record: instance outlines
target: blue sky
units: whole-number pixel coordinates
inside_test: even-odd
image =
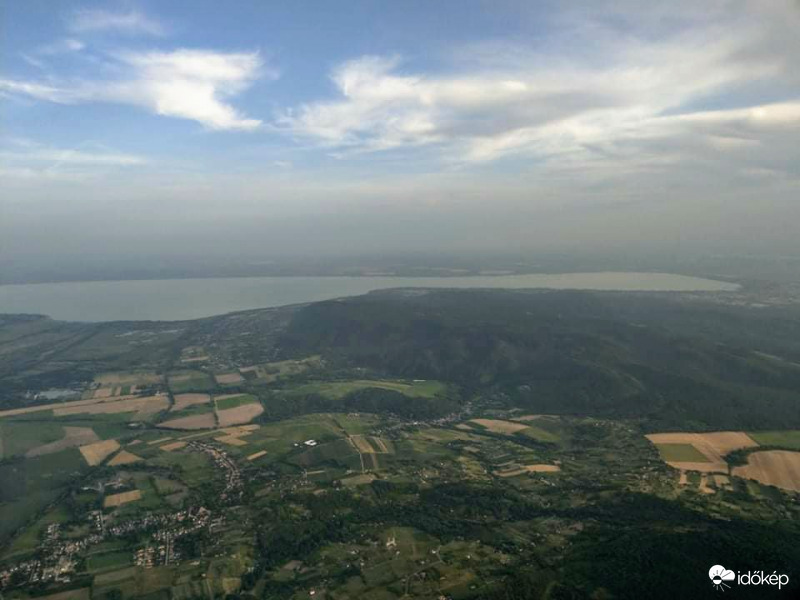
[[[23,225],[50,219],[74,232],[67,246],[78,253],[106,238],[76,232],[87,218],[101,227],[137,222],[141,235],[166,248],[171,238],[258,223],[271,230],[307,219],[325,231],[324,215],[352,215],[373,224],[386,219],[463,221],[448,238],[454,243],[489,223],[495,224],[483,241],[500,249],[509,237],[524,245],[526,225],[552,241],[599,210],[607,224],[608,207],[636,205],[635,211],[614,212],[615,227],[589,228],[585,239],[674,237],[734,239],[742,230],[713,224],[723,198],[732,215],[752,224],[752,214],[765,199],[780,222],[796,207],[800,121],[800,4],[793,0],[709,0],[650,6],[631,0],[579,2],[380,1],[348,2],[175,1],[83,2],[30,0],[4,4],[0,165],[6,199],[1,201],[11,250],[24,253],[32,238]],[[570,213],[572,221],[540,231],[542,214]],[[346,250],[333,224],[322,237]],[[762,205],[758,216],[764,230],[775,230]],[[644,216],[644,233],[630,236],[630,226]],[[708,227],[682,229],[689,216]]]

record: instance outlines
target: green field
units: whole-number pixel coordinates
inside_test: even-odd
[[[179,371],[171,373],[168,377],[168,383],[170,390],[175,394],[191,392],[206,392],[215,389],[216,385],[212,377],[208,374],[201,371]]]
[[[234,408],[248,404],[259,403],[258,399],[248,393],[224,398],[216,398],[215,403],[218,410],[222,410]]]
[[[131,552],[127,551],[122,552],[114,552],[95,554],[90,554],[87,558],[87,570],[91,572],[115,570],[132,565],[132,559]]]
[[[800,450],[800,430],[787,430],[783,431],[769,431],[765,432],[747,433],[751,438],[763,446],[780,446],[789,449]]]
[[[663,460],[677,462],[710,462],[708,458],[690,444],[672,443],[656,444]]]
[[[543,442],[556,443],[560,441],[561,437],[555,433],[539,426],[529,425],[527,429],[519,431],[519,435],[523,435],[532,439]]]
[[[71,481],[85,471],[85,462],[77,449],[73,448],[45,456],[21,460],[16,459],[0,465],[0,515],[0,540],[4,539],[64,492]]]
[[[27,451],[42,445],[62,439],[65,434],[63,427],[58,422],[44,421],[2,420],[0,424],[0,459],[23,454]]]
[[[382,380],[351,380],[347,381],[321,382],[305,384],[291,389],[291,393],[304,395],[317,394],[336,399],[340,399],[354,392],[364,389],[375,388],[395,391],[410,397],[432,398],[446,391],[446,385],[438,381],[419,381],[409,382]]]

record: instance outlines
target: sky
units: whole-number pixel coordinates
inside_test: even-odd
[[[800,253],[800,3],[796,0],[702,0],[648,3],[631,0],[582,2],[445,0],[285,2],[197,0],[98,2],[27,0],[1,6],[0,121],[0,253],[4,261],[203,255],[294,256],[416,252],[510,252],[666,249],[692,251]]]

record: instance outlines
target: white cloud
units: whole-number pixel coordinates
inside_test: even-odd
[[[111,31],[120,33],[135,34],[163,35],[164,27],[158,22],[133,9],[127,12],[113,12],[99,9],[95,10],[86,9],[77,11],[72,15],[69,21],[70,30],[80,33],[85,33]]]
[[[757,3],[736,3],[683,4],[658,16],[625,4],[620,10],[627,24],[621,30],[611,27],[606,3],[597,20],[592,20],[592,10],[565,10],[551,32],[553,47],[529,48],[506,43],[463,48],[450,68],[430,73],[407,71],[396,57],[364,57],[341,64],[330,76],[338,97],[332,100],[312,102],[283,113],[278,124],[293,135],[335,152],[337,156],[427,145],[447,161],[457,164],[485,162],[508,156],[533,159],[537,165],[559,170],[590,165],[604,175],[667,169],[700,156],[706,161],[722,160],[715,155],[748,146],[750,153],[739,152],[742,161],[776,159],[774,148],[788,148],[787,135],[768,127],[797,120],[795,97],[776,104],[774,94],[799,89],[800,79],[788,56],[787,40],[800,51],[800,45],[781,33],[778,44],[772,37],[799,21],[797,9],[780,0]],[[694,108],[719,101],[734,103],[739,96],[750,98],[750,105],[740,109],[718,110]]]
[[[259,76],[276,74],[264,68],[258,53],[228,53],[200,50],[180,49],[169,52],[123,53],[116,57],[114,66],[125,74],[116,80],[67,82],[56,84],[25,81],[0,80],[0,91],[58,103],[107,102],[139,106],[160,115],[197,121],[210,129],[221,130],[253,130],[260,126],[261,120],[245,118],[225,100],[242,92]]]

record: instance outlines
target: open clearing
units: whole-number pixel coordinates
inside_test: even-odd
[[[646,436],[661,452],[661,446],[666,446],[666,451],[682,458],[688,458],[695,455],[685,448],[679,448],[687,445],[691,446],[703,456],[706,460],[680,460],[663,458],[669,465],[682,470],[691,470],[711,473],[716,472],[728,473],[728,466],[723,457],[734,450],[757,447],[758,443],[743,432],[728,432],[696,433],[668,433],[650,434]]]
[[[710,462],[705,455],[704,455],[691,444],[683,444],[667,443],[665,444],[656,444],[662,459],[666,462]]]
[[[125,450],[122,450],[117,454],[109,461],[108,466],[116,466],[125,465],[137,462],[143,460],[142,458]]]
[[[392,453],[383,440],[377,437],[369,436],[354,435],[349,437],[358,451],[362,453],[372,454],[377,453]]]
[[[748,465],[736,467],[732,470],[734,475],[745,478],[752,479],[764,484],[794,491],[800,491],[800,452],[796,452],[780,450],[760,451],[751,453],[748,457]]]
[[[109,456],[120,448],[119,443],[115,440],[111,439],[82,446],[78,448],[89,466],[95,466],[100,464]]]
[[[234,446],[242,446],[247,445],[247,442],[235,436],[222,436],[214,438],[214,439],[219,442]]]
[[[75,409],[81,407],[96,405],[104,403],[102,399],[85,399],[65,402],[58,402],[8,410],[0,411],[0,418],[53,410],[62,410]],[[115,402],[121,400],[119,398],[108,399]],[[79,411],[71,414],[79,414]]]
[[[141,499],[142,495],[141,490],[135,490],[131,491],[125,492],[108,496],[104,500],[104,507],[106,508],[119,506],[123,504],[139,500]]]
[[[505,471],[495,471],[494,474],[504,478],[517,476],[522,474],[531,473],[552,473],[560,471],[560,467],[556,465],[542,464],[533,464],[529,465],[524,465]]]
[[[94,378],[95,382],[105,386],[109,385],[152,384],[162,383],[162,376],[150,371],[142,371],[140,372],[112,372],[100,374]]]
[[[240,383],[244,381],[242,375],[237,372],[231,372],[227,373],[215,374],[214,377],[217,383],[222,385],[229,384],[235,384]]]
[[[252,461],[257,459],[267,454],[267,450],[262,450],[260,451],[247,456],[247,461]]]
[[[410,397],[432,398],[446,390],[446,384],[433,380],[405,382],[401,381],[381,380],[353,380],[349,381],[322,382],[305,384],[289,390],[292,394],[317,394],[336,399],[340,399],[356,391],[371,388],[376,388],[394,391]]]
[[[211,399],[210,394],[196,393],[187,393],[185,394],[178,394],[174,396],[174,404],[170,411],[178,411],[194,405],[210,403]]]
[[[56,417],[72,416],[80,414],[110,414],[134,412],[133,420],[139,420],[168,408],[170,402],[165,394],[147,397],[133,398],[108,402],[84,404],[76,406],[72,403],[66,403],[60,408],[55,408],[53,412]]]
[[[791,449],[800,450],[800,430],[786,430],[784,431],[775,431],[759,432],[749,433],[750,437],[756,441],[759,445],[766,446],[781,446],[787,449]]]
[[[186,446],[188,442],[182,441],[176,441],[159,447],[161,450],[169,452],[180,449]]]
[[[68,448],[81,446],[90,444],[101,440],[92,429],[88,427],[84,427],[64,426],[65,437],[59,440],[33,448],[24,455],[27,457],[32,457],[55,453]]]
[[[214,397],[215,406],[217,410],[225,410],[252,403],[258,403],[258,399],[249,394],[229,394],[225,395],[219,395]]]
[[[187,430],[212,429],[216,426],[216,421],[213,413],[206,413],[171,420],[159,423],[159,427],[172,429]]]
[[[234,425],[239,425],[248,423],[264,412],[264,407],[257,401],[228,409],[217,410],[217,416],[220,427],[228,427]]]
[[[507,434],[512,434],[527,429],[528,425],[501,420],[487,419],[474,419],[469,422],[477,424],[494,433]]]

